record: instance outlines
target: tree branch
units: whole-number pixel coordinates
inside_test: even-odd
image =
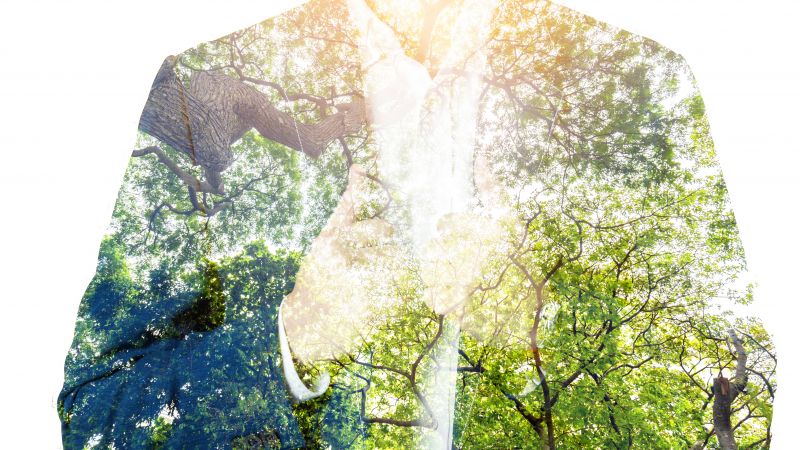
[[[220,195],[224,193],[223,187],[216,188],[206,181],[200,180],[194,176],[186,172],[182,169],[171,159],[167,155],[161,148],[155,146],[151,146],[143,149],[135,150],[131,153],[133,157],[140,157],[152,154],[156,155],[159,161],[169,168],[180,179],[190,188],[198,192],[206,192]]]

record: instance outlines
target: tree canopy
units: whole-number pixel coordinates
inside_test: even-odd
[[[776,350],[759,319],[727,311],[752,302],[752,286],[701,97],[684,59],[656,43],[544,1],[507,0],[497,8],[484,44],[486,70],[480,74],[473,202],[477,210],[493,207],[481,194],[480,177],[492,178],[493,199],[508,210],[506,219],[490,227],[474,216],[454,213],[439,225],[447,258],[425,263],[404,252],[408,214],[398,188],[387,181],[374,134],[375,107],[364,88],[359,29],[351,22],[346,1],[315,0],[281,15],[165,59],[154,80],[107,234],[101,243],[96,274],[82,299],[58,405],[65,448],[409,448],[424,445],[426,436],[449,425],[437,419],[436,378],[448,361],[455,361],[452,448],[475,448],[768,448],[775,381]],[[304,275],[324,271],[323,294],[340,302],[318,308],[322,338],[348,320],[359,325],[347,347],[322,359],[293,361],[306,382],[327,370],[332,380],[324,395],[303,403],[291,400],[279,343],[278,309],[287,296],[299,296]],[[451,42],[446,32],[468,0],[365,2],[395,34],[404,53],[431,74],[439,73]],[[493,235],[493,251],[481,256],[468,292],[434,266],[448,264],[466,278],[462,263],[473,262],[480,228]],[[357,267],[349,278],[312,257],[324,244],[340,253],[329,263]],[[363,168],[363,196],[355,201],[342,196],[356,168]],[[440,295],[466,295],[446,311],[429,298],[437,282]],[[337,223],[337,208],[352,200],[352,220]],[[344,300],[357,294],[364,299],[364,312]]]

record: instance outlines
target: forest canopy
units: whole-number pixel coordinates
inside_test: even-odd
[[[776,391],[774,346],[759,319],[728,311],[752,301],[752,286],[700,93],[683,58],[658,44],[545,1],[507,0],[495,10],[482,45],[483,69],[476,80],[475,141],[468,149],[470,211],[442,215],[429,246],[439,249],[426,259],[414,253],[415,200],[425,196],[397,185],[386,162],[378,111],[402,112],[402,104],[382,105],[365,80],[371,67],[362,60],[366,32],[354,25],[347,1],[313,0],[286,13],[167,58],[156,74],[106,236],[100,247],[97,270],[82,299],[58,405],[65,448],[343,448],[689,448],[769,448],[772,402]],[[472,3],[466,0],[368,1],[364,5],[396,38],[401,53],[436,84],[452,89],[472,74],[449,61],[448,50],[458,42],[447,32]],[[307,402],[294,398],[281,345],[281,309],[299,377],[307,383],[329,376],[324,392]],[[428,156],[409,146],[404,169]],[[443,379],[453,387],[452,398],[442,398]]]

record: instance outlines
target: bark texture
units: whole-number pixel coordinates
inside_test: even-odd
[[[253,127],[264,137],[304,153],[313,158],[318,157],[332,140],[358,132],[364,126],[366,117],[363,100],[356,97],[349,103],[335,106],[337,111],[312,124],[296,121],[294,117],[274,106],[267,95],[242,81],[219,73],[200,71],[193,72],[186,87],[177,77],[174,70],[175,57],[168,57],[161,66],[153,84],[139,123],[139,129],[189,157],[192,164],[202,166],[207,181],[214,190],[222,190],[221,173],[231,165],[234,159],[231,146]]]
[[[714,430],[721,449],[726,450],[734,450],[738,448],[735,440],[731,418],[731,404],[739,394],[744,391],[747,381],[746,367],[747,355],[740,339],[733,330],[729,330],[729,336],[734,349],[737,363],[735,373],[732,379],[726,378],[722,375],[714,379],[712,390],[714,398],[713,405],[713,414]]]

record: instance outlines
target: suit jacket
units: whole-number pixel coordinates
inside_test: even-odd
[[[768,332],[745,310],[752,296],[741,245],[700,96],[683,58],[658,44],[549,2],[538,0],[389,1],[313,0],[299,7],[165,59],[153,81],[111,221],[100,248],[97,271],[82,300],[58,405],[64,448],[631,448],[769,446],[775,358]]]

